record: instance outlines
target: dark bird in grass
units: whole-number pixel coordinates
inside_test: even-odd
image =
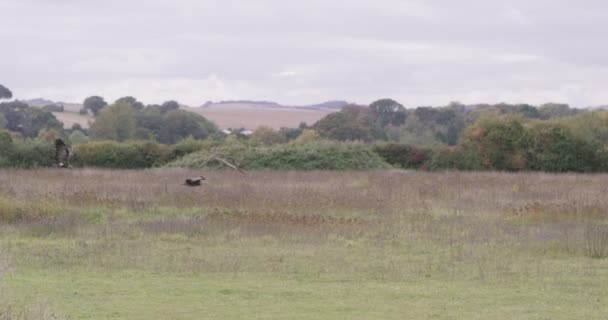
[[[55,140],[55,163],[58,168],[71,168],[69,162],[72,155],[72,150],[70,145],[66,144],[63,140],[59,138]]]
[[[200,186],[202,185],[205,180],[206,182],[206,178],[202,176],[198,176],[200,177],[190,178],[186,179],[185,184],[185,185],[193,187]]]
[[[224,159],[219,157],[215,154],[214,154],[208,158],[203,164],[201,167],[203,167],[208,163],[212,161],[217,161],[227,166],[244,174],[246,174],[246,172],[235,165]],[[198,176],[200,177],[186,179],[184,185],[194,187],[198,186],[202,186],[203,183],[206,182],[206,178],[202,176]]]

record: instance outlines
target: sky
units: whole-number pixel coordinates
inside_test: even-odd
[[[45,98],[57,101],[78,102],[91,95],[100,95],[110,101],[129,94],[150,105],[172,99],[193,106],[220,100],[267,100],[289,105],[303,105],[338,99],[363,104],[382,98],[393,98],[407,107],[445,105],[453,101],[464,103],[531,103],[559,102],[581,107],[608,104],[608,1],[598,0],[458,0],[297,0],[0,0],[0,83],[11,89],[16,99]]]

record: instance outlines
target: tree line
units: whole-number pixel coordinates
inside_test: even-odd
[[[89,129],[76,125],[65,130],[48,108],[34,108],[21,101],[0,102],[0,151],[0,166],[43,166],[46,162],[36,159],[35,153],[43,155],[45,142],[60,137],[72,143],[81,157],[77,164],[120,168],[161,166],[177,160],[184,155],[232,145],[238,145],[262,154],[288,154],[306,152],[286,159],[309,159],[315,146],[332,152],[333,159],[340,144],[356,142],[363,148],[378,155],[386,164],[401,168],[431,170],[455,169],[460,170],[492,170],[507,171],[530,170],[558,172],[608,172],[608,111],[572,108],[565,104],[549,103],[538,106],[523,104],[489,104],[467,105],[452,102],[448,106],[407,108],[393,99],[382,99],[367,105],[350,104],[310,125],[303,123],[296,127],[277,130],[267,127],[259,127],[250,135],[239,134],[240,130],[232,130],[233,134],[223,134],[214,123],[200,115],[182,110],[176,100],[157,105],[146,105],[131,96],[118,99],[110,104],[97,95],[84,100],[81,112],[95,117]],[[11,99],[12,92],[0,84],[0,98]],[[311,145],[311,148],[287,147],[291,145]],[[296,162],[282,158],[272,163]],[[305,163],[295,165],[308,169]],[[108,154],[115,155],[110,160]]]

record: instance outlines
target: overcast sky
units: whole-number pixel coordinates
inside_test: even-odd
[[[560,0],[438,0],[416,1],[381,0],[8,0],[0,0],[0,82],[11,89],[17,99],[42,97],[55,100],[80,102],[89,95],[100,95],[111,101],[121,96],[132,95],[146,103],[157,103],[171,99],[197,106],[209,100],[251,99],[276,101],[285,104],[310,104],[332,99],[342,99],[359,103],[368,103],[380,98],[391,97],[410,107],[425,105],[444,105],[452,101],[467,103],[522,102],[538,104],[550,101],[565,102],[578,107],[608,103],[608,2],[597,0],[564,1]]]

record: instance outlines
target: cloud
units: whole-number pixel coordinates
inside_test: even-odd
[[[608,21],[599,13],[608,10],[608,3],[592,0],[577,4],[563,0],[515,0],[508,2],[473,0],[453,1],[449,0],[407,1],[398,0],[306,1],[262,0],[241,1],[237,0],[138,0],[128,1],[25,0],[21,1],[0,1],[0,41],[7,49],[0,53],[0,82],[11,88],[17,98],[42,97],[51,99],[80,101],[87,96],[100,93],[110,100],[130,94],[150,103],[173,99],[196,106],[208,100],[248,99],[273,100],[288,104],[308,104],[330,99],[344,99],[364,104],[385,96],[398,99],[408,106],[446,104],[453,100],[482,102],[559,100],[578,106],[608,103],[604,93],[608,83],[608,44],[604,40]]]
[[[514,8],[508,8],[502,13],[502,17],[508,22],[526,26],[532,24],[532,20],[528,15],[524,14],[521,10]]]

